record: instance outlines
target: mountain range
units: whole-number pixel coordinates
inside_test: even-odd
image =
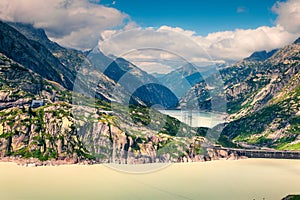
[[[194,160],[209,159],[207,149],[202,147],[214,145],[205,137],[208,129],[193,128],[173,118],[154,111],[151,107],[158,104],[168,109],[199,109],[203,111],[228,113],[227,122],[212,129],[213,131],[225,126],[217,142],[225,146],[245,148],[249,147],[300,150],[300,88],[299,84],[300,78],[300,38],[290,45],[268,52],[254,52],[251,56],[232,65],[219,67],[217,71],[210,66],[203,68],[188,64],[168,74],[155,77],[142,70],[137,66],[122,58],[111,59],[97,49],[85,52],[65,48],[49,40],[43,29],[37,29],[29,24],[0,22],[0,156],[21,156],[27,158],[33,157],[41,160],[54,159],[70,159],[75,162],[86,159],[107,162],[136,163],[177,161],[181,159]],[[43,100],[46,105],[36,108],[30,107],[32,100]],[[226,100],[225,104],[217,102]]]

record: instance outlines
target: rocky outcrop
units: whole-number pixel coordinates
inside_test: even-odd
[[[47,160],[53,158],[59,159],[72,158],[80,159],[85,152],[85,150],[75,134],[75,130],[71,126],[72,119],[67,113],[61,112],[65,109],[69,109],[67,105],[57,105],[55,106],[33,110],[27,106],[21,109],[17,108],[5,109],[7,110],[1,112],[0,123],[1,121],[0,144],[0,155],[2,156],[12,156],[10,155],[21,156],[27,158],[33,157],[42,160]]]
[[[186,137],[174,137],[166,134],[147,131],[133,134],[121,129],[114,119],[114,116],[107,115],[82,106],[76,107],[63,103],[54,103],[33,110],[26,106],[25,108],[11,108],[1,112],[0,123],[0,156],[2,160],[13,161],[26,166],[33,166],[83,163],[87,164],[100,163],[136,164],[170,162],[188,162],[205,161],[223,159],[238,159],[237,155],[231,155],[222,150],[211,149],[203,148],[203,144],[209,144],[203,137],[195,136],[190,138]],[[75,110],[70,116],[71,109]],[[138,127],[132,130],[139,131]],[[76,110],[80,110],[77,114]]]
[[[289,195],[285,197],[281,200],[296,200],[300,198],[300,195]]]

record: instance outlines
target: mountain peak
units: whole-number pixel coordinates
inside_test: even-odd
[[[48,50],[53,51],[60,51],[64,49],[61,46],[54,42],[50,40],[46,34],[45,30],[40,28],[36,28],[31,24],[27,23],[11,22],[7,22],[7,24],[15,29],[27,38],[27,39],[36,41],[48,48]]]
[[[273,54],[277,52],[278,49],[273,49],[275,50],[272,50],[268,52],[265,50],[261,51],[257,51],[253,53],[247,58],[244,60],[251,61],[263,61],[267,59],[273,55]]]
[[[294,41],[294,44],[300,44],[300,37]]]
[[[35,28],[32,24],[26,23],[12,22],[8,22],[6,23],[20,32],[24,35],[29,39],[34,40],[37,38],[44,39],[44,40],[48,40],[48,38],[44,30],[40,28]]]

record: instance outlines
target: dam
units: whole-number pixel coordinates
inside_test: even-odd
[[[219,146],[215,146],[214,149],[219,150],[224,150],[228,152],[228,154],[229,154],[233,153],[239,156],[245,156],[249,158],[263,158],[282,159],[300,159],[300,151],[286,151],[268,150],[264,150],[250,149],[246,149],[228,148]]]

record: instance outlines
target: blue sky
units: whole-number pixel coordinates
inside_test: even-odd
[[[195,32],[200,35],[205,35],[212,32],[223,31],[227,30],[256,28],[260,26],[272,26],[275,24],[276,14],[272,11],[272,7],[276,2],[276,0],[194,0],[183,0],[179,1],[161,0],[101,0],[99,4],[110,6],[128,14],[134,22],[135,21],[140,27],[159,27],[163,25],[166,25],[174,27],[180,27],[184,29],[196,31]]]

